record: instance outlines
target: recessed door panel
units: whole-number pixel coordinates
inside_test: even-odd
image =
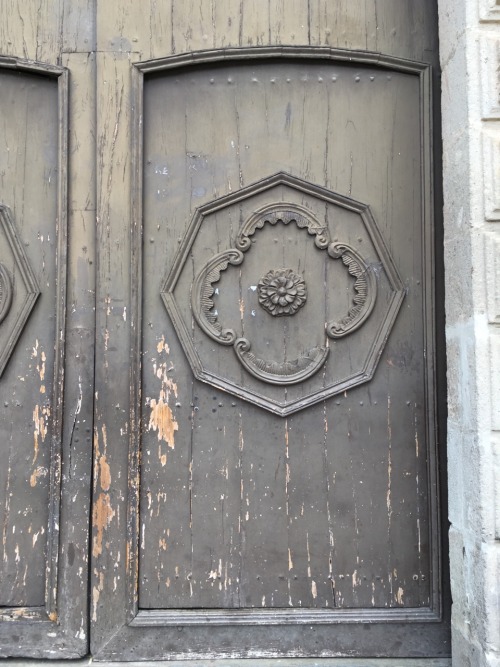
[[[422,306],[422,265],[415,266],[415,252],[421,250],[421,180],[419,76],[343,65],[272,62],[201,70],[146,80],[144,124],[143,367],[140,606],[176,608],[386,608],[429,606],[431,578],[427,536],[419,545],[418,532],[429,532],[425,458],[415,451],[415,439],[425,441],[425,425],[420,406],[424,389],[423,331],[414,321]],[[414,358],[413,379],[392,361],[406,344]],[[405,555],[396,547],[372,550],[374,533],[386,541],[405,533]],[[160,300],[157,276],[165,275],[166,310]],[[401,503],[414,505],[411,517],[401,515]],[[403,284],[410,286],[402,310]],[[397,224],[404,216],[408,221],[403,230]],[[409,214],[408,199],[418,202]]]
[[[1,304],[0,340],[1,344],[0,375],[2,444],[4,465],[0,467],[0,483],[5,496],[4,502],[2,575],[0,579],[0,603],[6,607],[43,605],[45,598],[45,576],[50,500],[51,440],[56,436],[52,414],[55,407],[54,389],[56,321],[56,285],[58,157],[58,92],[57,79],[2,70],[1,75],[2,103],[1,113],[5,147],[1,157],[2,189],[0,197],[0,285]]]
[[[2,656],[76,657],[86,652],[86,633],[85,608],[70,612],[64,581],[67,571],[61,554],[72,554],[72,565],[75,560],[75,545],[61,540],[61,481],[63,450],[63,425],[67,258],[67,71],[62,68],[5,57],[0,64],[0,123],[3,149],[0,153],[0,395],[0,445],[2,460],[0,467],[0,485],[2,496],[2,540],[0,566],[0,652]],[[70,461],[64,460],[65,471],[72,470]],[[65,525],[63,535],[75,534]]]

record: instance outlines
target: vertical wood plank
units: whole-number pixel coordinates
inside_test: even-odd
[[[30,16],[25,18],[23,24],[26,29],[33,31],[28,35],[26,35],[26,42],[36,44],[35,59],[42,62],[55,62],[60,63],[60,55],[62,44],[62,0],[43,0],[40,2],[27,2],[30,7]]]
[[[99,629],[94,636],[94,645],[99,642],[101,632],[107,633],[123,624],[126,612],[114,592],[119,590],[121,596],[127,595],[127,564],[125,539],[127,523],[127,512],[124,493],[117,482],[116,476],[127,478],[128,464],[128,415],[129,393],[128,354],[130,347],[130,336],[127,318],[130,284],[129,256],[130,184],[130,148],[129,135],[130,113],[130,54],[104,52],[97,53],[96,61],[98,86],[96,92],[97,122],[96,131],[97,153],[96,180],[98,262],[97,266],[96,325],[96,388],[94,412],[94,461],[91,553],[94,559],[93,576],[91,587],[91,620],[99,622]],[[101,593],[111,604],[112,609],[99,603]]]
[[[260,46],[270,44],[271,40],[270,7],[271,3],[270,0],[263,0],[259,3],[250,3],[242,2],[241,6],[240,15],[241,29],[240,46]]]
[[[151,52],[151,57],[156,58],[163,57],[168,54],[174,53],[174,30],[172,22],[172,16],[174,0],[151,0],[150,18]]]
[[[375,0],[376,21],[377,29],[375,43],[373,49],[382,52],[392,53],[417,60],[427,60],[431,54],[427,39],[423,38],[425,25],[429,25],[428,21],[432,12],[430,7],[426,9],[422,3],[415,3],[410,0],[402,0],[404,2],[386,3],[382,0]]]
[[[95,28],[95,10],[96,0],[63,0],[61,7],[62,9],[62,52],[78,52],[87,53],[95,49],[96,41]]]
[[[289,525],[289,573],[290,602],[295,606],[333,608],[337,605],[333,581],[334,567],[333,557],[334,541],[334,527],[331,516],[332,510],[328,491],[330,487],[328,457],[334,456],[328,434],[324,406],[314,406],[312,420],[317,428],[310,428],[311,415],[301,414],[294,415],[287,420],[287,436],[286,443],[288,490],[287,496]]]
[[[28,0],[21,2],[17,0],[7,0],[0,4],[0,42],[3,54],[54,64],[58,64],[59,55],[61,50],[61,21],[62,13],[61,8],[62,0]]]
[[[241,19],[243,6],[245,3],[241,0],[220,0],[222,1],[213,0],[213,18],[215,41],[216,48],[241,46],[241,32],[242,26]]]
[[[179,53],[202,49],[211,48],[215,47],[212,14],[213,1],[209,0],[201,3],[196,0],[186,0],[183,2],[177,0],[172,3],[172,53]]]
[[[68,254],[68,315],[66,328],[67,362],[65,371],[66,387],[65,393],[66,417],[64,421],[63,442],[62,513],[66,520],[61,522],[61,562],[63,566],[60,584],[59,604],[64,616],[72,622],[82,643],[88,648],[88,599],[87,590],[89,539],[88,523],[80,517],[89,517],[92,464],[92,433],[94,390],[94,375],[93,370],[95,319],[95,223],[96,219],[95,176],[96,153],[95,145],[95,55],[90,53],[69,53],[63,55],[63,65],[70,70],[70,116],[72,120],[69,136],[69,186],[68,191],[69,207],[68,220],[71,242]],[[93,16],[86,15],[86,20],[92,24]]]
[[[307,44],[311,42],[309,8],[308,4],[302,0],[278,0],[269,4],[269,20],[271,28],[270,42],[274,44]]]
[[[334,47],[350,49],[369,49],[371,36],[375,37],[377,23],[373,3],[367,3],[363,0],[340,0],[334,3],[323,0],[313,0],[310,7],[310,43],[314,45],[326,45]]]
[[[138,2],[134,0],[123,0],[113,5],[107,4],[102,0],[94,0],[96,4],[97,48],[98,52],[110,52],[117,53],[116,57],[129,58],[129,54],[134,53],[133,61],[151,58],[151,26],[150,22],[151,12],[150,5],[152,0],[142,0]],[[127,90],[131,83],[128,82]]]

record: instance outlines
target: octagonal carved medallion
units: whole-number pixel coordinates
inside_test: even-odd
[[[196,211],[172,269],[165,279],[161,290],[163,299],[196,377],[280,415],[287,415],[371,379],[403,298],[402,283],[368,206],[285,173],[280,173],[201,207]],[[211,249],[211,235],[218,230],[218,252]]]

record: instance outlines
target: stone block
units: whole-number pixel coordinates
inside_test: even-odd
[[[493,470],[494,498],[494,535],[496,540],[500,541],[500,435],[493,438],[492,445]],[[500,588],[500,577],[498,581]]]
[[[465,550],[462,531],[458,530],[452,525],[449,532],[449,549],[451,572],[451,591],[453,603],[453,613],[452,618],[453,624],[462,629],[462,633],[466,627],[466,616],[467,604],[466,593],[464,584],[465,578],[465,563],[464,558],[465,554]]]
[[[483,119],[500,119],[500,33],[498,36],[488,33],[482,35],[480,43],[481,94],[481,111]]]
[[[456,424],[460,429],[463,439],[475,432],[477,421],[477,400],[478,402],[476,375],[475,336],[474,321],[470,318],[463,322],[459,321],[446,327],[447,351],[448,368],[447,372],[448,384],[448,419],[451,424]],[[457,301],[453,309],[450,307],[451,313],[447,313],[449,323],[455,313],[455,307],[458,308],[460,301]],[[462,296],[462,291],[458,289],[453,293],[458,297]],[[464,298],[462,303],[466,304],[466,294],[464,288],[463,293]],[[458,276],[457,284],[460,280]]]
[[[496,22],[500,22],[500,0],[480,0],[479,5],[479,11],[481,21]]]
[[[489,353],[490,357],[491,381],[491,393],[490,397],[491,405],[491,428],[495,431],[500,431],[500,331],[495,331],[490,337]]]
[[[485,218],[490,221],[496,221],[500,220],[500,132],[485,131],[483,135],[483,159],[484,181],[484,202]]]
[[[486,651],[485,654],[485,664],[489,667],[500,667],[500,654],[496,653],[497,652]]]
[[[482,557],[484,562],[484,575],[485,589],[484,593],[485,601],[485,646],[500,656],[500,591],[499,587],[500,577],[500,544],[498,541],[484,545]]]
[[[485,542],[473,535],[460,532],[452,527],[449,534],[450,542],[451,584],[453,602],[452,613],[453,639],[453,665],[477,665],[483,667],[495,664],[485,659],[485,648],[493,660],[500,650],[500,593],[498,589],[498,583],[500,579],[500,542]]]
[[[490,324],[500,324],[500,233],[493,233],[489,234],[485,234],[485,260],[486,274],[487,300],[487,306],[488,320]]]
[[[452,625],[452,647],[453,665],[456,665],[460,667],[485,667],[485,666],[481,649],[477,644],[472,643],[468,637],[464,636],[462,632]]]

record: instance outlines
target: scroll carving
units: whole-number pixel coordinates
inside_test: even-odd
[[[260,380],[279,385],[289,385],[298,383],[307,379],[316,373],[324,364],[329,352],[329,347],[314,347],[296,359],[291,361],[279,362],[267,360],[258,357],[250,351],[252,345],[246,338],[238,338],[234,344],[234,350],[239,360],[249,373]]]
[[[356,278],[354,285],[355,294],[352,306],[345,317],[338,321],[327,323],[326,328],[327,335],[331,338],[340,338],[356,330],[364,323],[371,313],[375,304],[377,291],[376,278],[373,270],[355,250],[349,246],[341,243],[333,242],[328,246],[328,254],[335,259],[341,258],[349,273]]]
[[[323,225],[305,208],[298,205],[285,202],[267,205],[253,213],[244,224],[236,240],[236,247],[245,252],[251,247],[251,236],[253,236],[257,229],[262,229],[266,223],[275,225],[279,222],[286,225],[292,222],[296,224],[298,228],[303,228],[307,229],[308,233],[315,236],[315,245],[320,249],[326,249],[330,241],[327,226]]]
[[[232,345],[237,337],[235,330],[223,328],[214,309],[214,304],[212,299],[215,289],[212,285],[219,281],[221,273],[226,270],[229,264],[238,266],[243,260],[243,255],[241,251],[233,249],[216,255],[207,262],[194,281],[192,291],[192,307],[193,313],[199,325],[208,336],[220,344],[225,345]]]
[[[245,338],[238,336],[234,329],[222,327],[213,299],[215,289],[213,285],[220,280],[221,274],[230,265],[238,265],[243,262],[245,253],[252,247],[251,237],[267,223],[274,225],[295,223],[299,229],[306,229],[314,238],[314,243],[319,250],[326,250],[331,259],[341,259],[348,271],[355,279],[353,305],[341,320],[325,323],[326,336],[333,339],[345,336],[362,326],[372,311],[375,303],[377,290],[375,274],[358,252],[348,245],[337,242],[331,242],[327,227],[323,225],[306,209],[295,204],[281,202],[263,207],[251,215],[244,223],[235,242],[236,247],[215,255],[203,267],[195,279],[192,290],[192,309],[196,320],[203,331],[212,339],[222,345],[233,345],[238,360],[251,375],[265,382],[282,385],[290,385],[303,381],[316,373],[326,360],[329,350],[327,345],[313,348],[295,360],[281,362],[259,358],[251,351],[251,343]],[[307,288],[303,277],[288,267],[269,270],[258,283],[259,305],[273,316],[293,315],[305,304],[307,297]]]
[[[10,309],[12,301],[12,283],[8,272],[4,265],[0,263],[0,323],[4,320]]]

